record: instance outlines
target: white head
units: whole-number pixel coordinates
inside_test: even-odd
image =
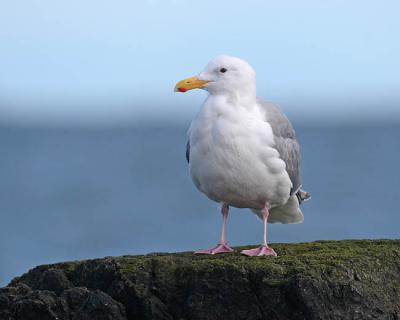
[[[206,90],[212,94],[217,94],[250,95],[255,97],[256,89],[255,70],[245,61],[235,57],[221,55],[215,58],[210,61],[202,72],[197,76],[185,79],[178,82],[175,87],[175,91],[181,92],[185,92],[196,88],[200,88]]]

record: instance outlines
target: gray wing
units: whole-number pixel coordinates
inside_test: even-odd
[[[186,159],[189,164],[190,158],[190,142],[189,138],[188,138],[186,146]]]
[[[192,124],[191,124],[187,131],[186,135],[187,139],[186,146],[186,159],[189,164],[190,158],[190,140],[191,130]]]
[[[290,193],[291,195],[297,192],[301,186],[300,167],[300,147],[296,137],[295,132],[290,122],[280,109],[272,103],[257,99],[257,102],[265,113],[265,120],[270,123],[274,135],[275,147],[278,151],[282,160],[285,162],[287,171],[293,185]]]

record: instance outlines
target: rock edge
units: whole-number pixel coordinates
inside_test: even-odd
[[[400,319],[400,240],[347,240],[343,241],[319,241],[308,243],[272,245],[280,257],[275,258],[267,257],[249,258],[238,254],[244,247],[236,248],[236,253],[212,256],[196,256],[191,253],[159,253],[137,256],[111,257],[38,266],[20,277],[13,279],[9,285],[0,289],[0,320],[56,320],[105,319],[109,320],[142,319],[211,319],[361,319]]]

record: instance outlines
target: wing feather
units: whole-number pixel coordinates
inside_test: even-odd
[[[186,145],[186,159],[189,164],[190,158],[190,139],[188,138]]]
[[[291,195],[297,192],[301,186],[300,165],[300,146],[296,138],[295,132],[289,120],[278,107],[271,103],[258,99],[258,104],[265,113],[265,120],[271,125],[274,136],[275,146],[279,153],[281,159],[286,163],[286,170],[291,180],[292,184]]]

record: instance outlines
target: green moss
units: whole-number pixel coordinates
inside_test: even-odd
[[[121,265],[121,272],[128,275],[141,269],[147,269],[150,264],[158,264],[157,272],[171,275],[178,269],[182,271],[189,270],[193,273],[208,273],[220,269],[228,269],[243,270],[255,272],[262,270],[273,278],[268,280],[270,284],[279,283],[285,278],[301,273],[318,276],[325,274],[335,278],[347,277],[348,268],[357,265],[366,268],[375,266],[379,268],[378,258],[397,251],[400,252],[400,240],[347,240],[343,241],[319,241],[308,243],[284,244],[276,244],[272,245],[278,253],[278,257],[248,257],[241,255],[240,251],[248,247],[235,247],[235,253],[220,255],[195,255],[191,252],[175,253],[168,254],[161,253],[138,256],[127,256],[115,258]]]
[[[195,255],[191,252],[173,253],[155,253],[146,255],[126,256],[111,258],[120,264],[120,272],[125,275],[155,268],[158,273],[173,274],[177,268],[181,270],[190,270],[194,273],[199,272],[208,272],[215,269],[231,269],[253,271],[261,270],[276,278],[279,284],[279,278],[289,277],[295,274],[302,273],[319,275],[323,272],[339,278],[347,272],[348,268],[355,265],[366,268],[374,266],[378,268],[382,262],[378,259],[390,255],[396,255],[400,258],[400,240],[345,240],[341,241],[318,241],[306,243],[271,244],[278,254],[278,257],[247,257],[240,254],[241,250],[249,248],[249,246],[236,247],[234,253],[219,255]],[[74,272],[78,266],[86,261],[75,261],[51,265],[63,270],[68,274]],[[269,280],[271,284],[276,280]],[[42,269],[50,266],[41,266]]]

